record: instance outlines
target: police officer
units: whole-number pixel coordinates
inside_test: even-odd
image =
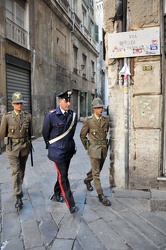
[[[24,101],[21,92],[15,92],[12,96],[12,101],[13,111],[7,113],[3,115],[0,128],[0,137],[4,138],[4,142],[6,145],[6,150],[10,164],[12,172],[12,187],[14,196],[16,196],[16,201],[15,208],[21,208],[23,204],[22,199],[23,196],[22,187],[24,176],[27,158],[30,151],[30,146],[29,141],[31,134],[31,114],[26,112],[22,111]]]
[[[87,177],[84,181],[88,191],[93,191],[93,187],[91,184],[92,179],[94,181],[94,185],[98,195],[99,200],[102,204],[106,206],[110,206],[111,202],[104,196],[102,187],[101,186],[100,177],[100,173],[103,167],[103,165],[107,155],[107,151],[108,145],[107,135],[109,128],[109,119],[103,116],[102,115],[104,105],[103,104],[102,100],[99,98],[95,98],[92,102],[92,106],[94,113],[93,115],[84,120],[83,126],[80,133],[80,137],[83,144],[86,150],[88,150],[88,154],[90,157],[91,164],[91,168],[89,172],[87,173]]]
[[[57,175],[58,179],[55,184],[54,189],[54,194],[52,199],[62,202],[61,193],[71,214],[78,212],[79,208],[75,206],[75,202],[70,188],[70,184],[68,178],[68,172],[71,159],[76,152],[74,139],[73,139],[77,123],[77,119],[76,115],[70,108],[70,102],[72,91],[69,90],[64,92],[57,95],[59,105],[56,109],[49,112],[45,115],[42,132],[46,145],[46,148],[48,148],[48,158],[54,162],[55,167],[57,171]]]

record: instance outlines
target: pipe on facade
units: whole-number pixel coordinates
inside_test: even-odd
[[[125,147],[124,151],[125,151],[124,155],[125,159],[125,164],[124,168],[125,174],[125,189],[128,189],[129,187],[129,92],[128,94],[129,86],[129,80],[128,75],[124,75],[124,119],[125,139],[125,143],[124,147]],[[118,32],[126,32],[127,28],[127,0],[116,0],[116,16],[117,20],[119,23],[118,28]],[[129,65],[129,61],[130,62],[128,58],[124,58],[119,60],[119,66],[121,69],[124,64],[125,64]]]

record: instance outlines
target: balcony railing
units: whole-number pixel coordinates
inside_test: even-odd
[[[6,38],[7,38],[16,43],[26,48],[27,48],[27,37],[28,33],[23,29],[13,22],[7,18],[6,19]]]

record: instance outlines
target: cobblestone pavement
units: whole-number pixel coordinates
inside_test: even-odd
[[[105,207],[98,201],[96,191],[88,192],[83,182],[90,167],[90,162],[86,152],[81,144],[79,137],[79,133],[82,123],[79,122],[77,128],[75,139],[77,147],[77,153],[72,159],[69,173],[69,177],[76,204],[80,209],[78,213],[71,215],[65,203],[60,203],[49,200],[56,178],[56,172],[53,163],[47,159],[47,153],[42,137],[33,141],[34,151],[34,167],[30,167],[30,158],[28,161],[24,183],[24,195],[23,199],[24,205],[22,210],[18,213],[14,207],[15,200],[12,194],[11,179],[11,172],[6,153],[0,154],[0,204],[1,208],[0,221],[0,230],[1,250],[62,250],[103,250],[107,249],[112,250],[153,250],[158,249],[162,250],[166,249],[166,211],[151,212],[151,202],[157,200],[161,200],[160,210],[162,210],[162,205],[166,200],[166,191],[152,190],[148,192],[140,191],[121,190],[117,188],[113,190],[109,190],[109,155],[107,158],[101,174],[102,185],[106,196],[110,199],[112,203],[111,207]]]

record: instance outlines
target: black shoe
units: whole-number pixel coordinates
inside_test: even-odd
[[[20,209],[22,208],[23,204],[21,196],[17,196],[16,199],[15,208]]]
[[[84,183],[87,187],[88,192],[89,191],[93,191],[93,186],[92,188],[91,182],[86,179],[85,178]]]
[[[105,206],[110,206],[111,204],[111,203],[103,194],[99,194],[101,195],[98,195],[99,201]]]
[[[79,211],[79,208],[75,206],[69,208],[71,214],[75,213]]]
[[[50,198],[50,200],[59,202],[63,203],[64,199],[61,193],[59,194],[57,194],[53,193]]]

